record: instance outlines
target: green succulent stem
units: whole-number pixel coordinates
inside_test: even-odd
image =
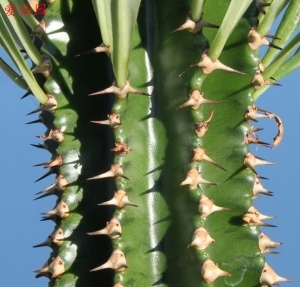
[[[213,62],[218,59],[223,49],[228,38],[245,12],[252,2],[251,0],[242,0],[238,1],[231,1],[231,2],[222,21],[222,23],[212,43],[209,51],[209,55],[211,59]],[[232,15],[236,15],[233,18]]]
[[[111,30],[111,20],[110,5],[111,5],[110,1],[101,0],[97,1],[98,0],[93,0],[92,2],[101,31],[101,35],[103,42],[106,47],[110,47],[111,45],[111,36],[109,33]]]
[[[274,59],[274,60],[263,73],[263,76],[266,78],[270,78],[281,66],[286,60],[286,59],[290,57],[293,51],[298,47],[299,47],[300,41],[300,33],[298,33],[293,39],[282,51],[279,55],[279,56]]]
[[[205,2],[205,0],[192,0],[191,7],[191,19],[195,22],[201,21],[200,20],[202,16],[203,10],[203,6]]]
[[[293,0],[295,1],[290,1],[290,2],[284,15],[279,25],[275,35],[280,39],[275,39],[271,42],[276,45],[280,47],[284,44],[288,42],[299,26],[300,22],[300,1],[298,0]],[[264,66],[268,66],[271,62],[276,54],[278,53],[278,49],[268,49],[268,50],[262,59],[262,63]],[[290,19],[294,19],[294,21],[290,21]]]
[[[7,16],[11,24],[13,29],[16,33],[24,48],[33,62],[34,64],[38,66],[42,64],[43,60],[41,55],[37,49],[34,45],[28,33],[20,15],[18,11],[16,15],[11,17]],[[11,3],[7,0],[1,0],[2,9]]]
[[[268,32],[276,19],[280,13],[284,8],[290,1],[291,0],[273,0],[268,10],[268,12],[263,19],[259,25],[257,29],[257,32],[261,35],[259,36],[264,37]]]
[[[10,53],[14,60],[17,65],[18,69],[19,69],[32,92],[40,103],[43,105],[47,102],[48,98],[40,87],[37,83],[32,73],[28,67],[27,64],[21,54],[17,47],[17,46],[13,39],[10,32],[5,23],[2,15],[0,13],[0,24],[2,28],[0,32],[0,37],[2,41],[6,47],[10,52]]]
[[[41,146],[49,150],[51,160],[43,165],[54,174],[56,184],[51,193],[46,188],[38,198],[54,195],[54,207],[43,220],[52,219],[55,223],[50,243],[52,250],[48,260],[50,270],[38,269],[36,277],[50,276],[49,287],[124,286],[192,287],[197,286],[209,287],[233,286],[242,287],[272,285],[278,282],[264,282],[262,276],[266,260],[259,244],[261,222],[252,213],[254,190],[257,178],[254,168],[247,160],[249,149],[248,135],[252,133],[249,123],[249,114],[256,98],[266,86],[264,81],[256,80],[262,88],[256,90],[255,79],[260,62],[258,51],[252,51],[247,42],[248,32],[257,22],[258,12],[254,2],[249,0],[188,1],[170,0],[90,1],[57,0],[49,5],[44,19],[51,31],[43,38],[41,50],[53,62],[53,69],[40,88],[21,54],[1,13],[0,18],[0,37],[33,93],[44,105],[45,101],[43,89],[55,97],[57,104],[56,111],[43,111],[38,120],[45,123],[47,130]],[[287,60],[299,43],[298,34],[268,66],[263,75],[278,78],[299,67],[299,50]],[[221,24],[218,30],[207,27],[195,34],[186,30],[170,33],[190,10],[193,21],[199,21],[203,11],[207,22]],[[212,64],[220,62],[237,70],[229,71],[214,69],[208,73],[197,62],[208,46]],[[274,0],[259,31],[263,34],[288,2]],[[102,38],[103,44],[110,48],[111,58],[102,52],[74,58],[81,51],[86,51],[100,44]],[[205,272],[205,265],[209,258],[223,271],[220,277],[214,277],[215,272]],[[118,90],[115,94],[93,93],[109,88],[115,78]],[[118,98],[118,92],[128,84],[135,88]],[[212,239],[205,247],[202,241],[210,235]],[[57,230],[64,234],[59,240],[55,238]],[[202,150],[202,157],[197,157],[196,149]],[[50,265],[59,258],[59,267]]]
[[[299,49],[298,49],[295,54],[291,57],[283,64],[280,67],[273,75],[273,76],[277,81],[287,76],[296,70],[299,69],[300,65],[299,63],[300,57],[300,53]],[[254,100],[256,100],[271,86],[267,85],[264,85],[264,86],[260,88],[255,92],[254,96]]]
[[[23,48],[23,46],[15,31],[13,30],[15,29],[10,28],[10,32],[14,40],[20,48]],[[11,24],[7,16],[4,12],[1,6],[0,7],[0,12],[2,15],[7,27],[11,27]]]
[[[20,15],[26,24],[34,31],[40,23],[34,16],[33,14],[29,13],[22,13],[24,14]],[[14,0],[14,1],[17,5],[18,8],[20,8],[22,4],[25,5],[30,5],[27,0]]]
[[[21,88],[23,89],[27,89],[28,87],[24,79],[20,78],[19,79],[19,75],[0,57],[0,67],[11,80],[17,85]]]
[[[140,0],[126,1],[118,1],[115,3],[110,3],[110,1],[102,1],[97,4],[100,10],[100,15],[103,15],[103,11],[105,11],[105,18],[100,21],[100,29],[104,36],[104,40],[108,41],[107,36],[109,35],[112,58],[112,62],[117,85],[121,89],[124,87],[128,78],[128,68],[131,45],[132,35],[137,16],[138,11],[140,4]]]

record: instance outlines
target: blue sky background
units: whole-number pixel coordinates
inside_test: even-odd
[[[44,134],[45,129],[42,124],[27,125],[24,123],[37,119],[38,113],[30,116],[24,116],[38,106],[38,102],[31,96],[23,100],[19,99],[25,92],[14,85],[0,69],[0,87],[1,101],[0,125],[1,141],[0,158],[2,162],[2,167],[0,176],[2,200],[0,215],[2,222],[1,227],[0,246],[1,286],[6,287],[27,286],[34,287],[47,285],[48,279],[43,277],[38,279],[34,278],[33,270],[41,268],[48,258],[51,249],[47,247],[32,249],[33,245],[40,243],[53,231],[53,223],[49,221],[40,222],[41,213],[52,209],[56,200],[52,197],[33,201],[35,193],[52,184],[54,180],[53,175],[37,183],[33,182],[46,172],[32,165],[50,160],[48,151],[31,147],[30,143],[42,143],[35,136]],[[298,242],[300,237],[299,222],[299,168],[300,154],[299,150],[300,128],[299,112],[300,102],[300,70],[279,82],[284,87],[271,87],[255,104],[280,116],[283,122],[285,130],[282,143],[274,150],[263,147],[251,147],[251,151],[256,155],[280,164],[276,166],[261,166],[256,169],[259,175],[262,175],[270,179],[262,181],[263,186],[274,193],[274,197],[261,196],[259,200],[254,200],[254,205],[263,214],[277,216],[277,219],[267,221],[279,227],[275,228],[262,228],[263,232],[273,240],[283,242],[283,245],[276,249],[282,254],[276,255],[266,255],[267,261],[277,274],[294,280],[294,283],[281,283],[285,286],[299,286],[300,279]],[[265,129],[259,133],[261,140],[272,143],[273,138],[277,133],[277,127],[274,120],[263,119],[254,125]],[[5,57],[3,51],[0,47],[0,57]]]

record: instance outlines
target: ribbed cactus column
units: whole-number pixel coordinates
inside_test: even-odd
[[[111,185],[108,181],[96,182],[90,182],[86,180],[99,170],[105,170],[109,165],[109,159],[113,156],[109,149],[113,143],[113,138],[109,129],[105,128],[100,129],[89,121],[95,118],[104,118],[109,113],[112,102],[111,98],[89,98],[88,94],[99,87],[103,88],[112,81],[111,71],[108,67],[109,63],[105,54],[96,57],[74,58],[77,54],[91,45],[95,45],[100,39],[97,30],[90,30],[87,35],[86,29],[97,25],[91,5],[81,2],[74,3],[70,1],[56,1],[48,6],[45,18],[47,34],[42,37],[42,51],[49,56],[53,64],[53,69],[50,76],[44,84],[44,89],[55,97],[57,102],[57,108],[53,115],[53,120],[47,126],[49,130],[56,131],[63,137],[57,148],[51,150],[54,160],[58,154],[62,161],[59,166],[52,168],[57,178],[64,178],[51,188],[51,192],[59,196],[53,210],[45,214],[45,219],[53,219],[56,223],[51,239],[48,243],[53,249],[47,264],[49,268],[37,270],[38,276],[47,276],[54,279],[50,281],[50,286],[89,286],[95,284],[112,284],[112,275],[106,272],[100,275],[91,274],[89,270],[101,260],[105,261],[113,250],[108,237],[91,238],[87,233],[105,225],[112,215],[111,207],[100,211],[96,204],[102,201],[112,193]],[[38,195],[46,195],[50,192],[46,189]],[[86,25],[82,26],[78,18],[84,19]],[[82,46],[82,39],[86,37],[86,46]],[[102,79],[101,85],[97,82]],[[44,143],[50,143],[47,139]]]
[[[102,181],[104,177],[112,177],[114,182],[114,196],[108,196],[103,202],[99,202],[99,209],[104,209],[106,205],[115,206],[114,218],[110,222],[114,228],[107,231],[113,241],[114,251],[107,263],[91,270],[103,273],[102,269],[111,268],[117,272],[115,280],[124,286],[134,286],[138,284],[149,286],[159,280],[159,275],[162,271],[165,263],[159,251],[155,249],[159,242],[165,229],[165,222],[159,223],[160,213],[156,209],[161,209],[164,214],[166,206],[159,192],[159,188],[156,183],[160,174],[163,161],[165,137],[163,126],[153,117],[154,112],[151,97],[145,92],[152,93],[151,86],[146,90],[144,86],[152,80],[152,68],[149,64],[149,57],[144,47],[135,49],[130,53],[129,78],[130,85],[139,90],[145,91],[143,95],[129,93],[122,98],[116,93],[113,107],[109,117],[117,118],[118,124],[112,125],[108,121],[114,131],[115,145],[110,146],[116,153],[109,171],[89,179]],[[133,34],[132,47],[137,47],[143,43],[136,28]],[[114,258],[119,263],[113,264]],[[107,95],[100,95],[97,97],[107,97]]]
[[[70,1],[66,0],[49,1],[44,21],[39,24],[32,16],[22,16],[33,31],[37,24],[41,47],[39,51],[32,43],[19,15],[9,22],[4,13],[8,0],[1,0],[1,20],[0,42],[17,64],[26,82],[42,105],[34,112],[43,111],[36,122],[43,122],[47,128],[46,136],[38,136],[45,142],[34,145],[51,151],[52,159],[39,165],[50,170],[46,175],[54,174],[54,184],[38,193],[36,200],[55,194],[58,198],[53,209],[45,212],[43,220],[52,219],[56,224],[54,230],[44,243],[34,247],[50,246],[53,250],[44,266],[36,271],[36,277],[46,276],[50,278],[49,286],[105,286],[109,287],[152,286],[269,286],[288,279],[277,276],[266,263],[262,253],[273,253],[267,248],[275,248],[280,243],[274,242],[258,230],[258,225],[273,226],[263,221],[273,218],[259,213],[253,206],[252,200],[258,193],[270,195],[263,187],[255,170],[257,164],[273,164],[256,157],[249,152],[249,143],[271,146],[256,139],[256,129],[249,122],[263,116],[274,119],[279,127],[272,148],[279,144],[283,131],[281,119],[276,115],[255,106],[254,101],[264,85],[273,85],[284,74],[283,70],[292,71],[298,65],[282,64],[299,44],[299,35],[283,50],[278,58],[265,71],[259,58],[258,47],[262,45],[281,50],[279,46],[268,41],[266,33],[274,19],[288,1],[273,1],[271,5],[262,1],[240,0],[231,1],[117,0]],[[33,71],[42,71],[44,78],[38,85],[17,48],[19,40],[36,66]],[[300,4],[298,0],[286,10],[293,19]],[[0,65],[15,79],[14,73],[0,60]],[[290,23],[280,30],[295,30],[297,25]],[[272,53],[269,53],[265,63],[271,63]],[[17,0],[15,4],[26,5],[27,1]],[[292,59],[299,61],[297,52]]]
[[[184,31],[177,30],[176,34],[169,33],[184,22],[184,12],[188,13],[190,6],[165,2],[157,5],[158,16],[156,26],[159,41],[156,47],[160,56],[155,58],[156,84],[161,96],[157,96],[158,106],[158,118],[165,124],[169,141],[166,151],[166,162],[163,170],[164,188],[162,192],[170,209],[169,221],[170,225],[162,243],[168,262],[164,281],[171,286],[185,286],[188,282],[189,286],[198,286],[203,280],[216,286],[232,285],[239,286],[255,286],[259,280],[264,263],[258,244],[260,233],[256,226],[247,226],[243,218],[252,204],[254,177],[254,173],[243,166],[248,147],[244,139],[250,130],[245,118],[248,107],[253,104],[254,89],[251,83],[255,69],[259,63],[258,55],[251,50],[247,42],[247,35],[255,21],[256,8],[253,3],[228,39],[219,59],[231,72],[219,70],[212,72],[205,62],[210,54],[209,47],[213,42],[218,30],[209,28],[203,28],[203,34],[194,34],[190,26]],[[205,3],[203,20],[220,26],[230,1],[222,3]],[[215,163],[208,162],[197,153],[204,153]],[[190,188],[178,188],[179,183]],[[179,10],[183,12],[181,17],[176,16]],[[214,270],[214,263],[219,265],[219,269]],[[196,66],[189,69],[190,65]]]
[[[127,3],[130,8],[125,11],[121,9],[125,2],[117,1],[111,8],[104,3],[93,4],[101,17],[101,11],[106,10],[107,27],[99,20],[102,35],[109,34],[110,38],[105,44],[109,51],[115,76],[115,82],[111,87],[99,92],[92,93],[91,96],[106,97],[108,93],[113,93],[115,98],[108,121],[96,121],[100,124],[108,124],[114,130],[115,146],[111,147],[115,154],[110,170],[88,179],[92,180],[102,180],[107,177],[113,178],[114,184],[114,195],[99,203],[101,210],[107,206],[115,206],[116,210],[112,219],[107,224],[106,229],[99,232],[92,232],[91,234],[107,233],[113,241],[114,250],[107,262],[91,270],[93,272],[103,272],[103,269],[113,269],[116,273],[114,286],[133,286],[137,285],[148,286],[160,280],[160,274],[164,271],[165,261],[161,251],[157,247],[166,228],[166,222],[158,222],[162,214],[166,213],[166,206],[160,192],[160,188],[157,184],[161,173],[161,166],[164,160],[164,154],[166,141],[164,128],[155,118],[153,82],[153,69],[149,57],[149,48],[152,43],[150,26],[146,16],[149,12],[145,6],[140,7],[139,28],[130,22],[135,21],[135,16],[130,14],[134,10],[138,11],[139,1]],[[144,29],[146,37],[141,38],[140,29]],[[124,34],[128,33],[128,39],[124,40]],[[126,64],[129,58],[128,72]],[[129,30],[134,26],[133,33]],[[112,26],[111,30],[106,28]],[[118,38],[121,33],[123,37]]]

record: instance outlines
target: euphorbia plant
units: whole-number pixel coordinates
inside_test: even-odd
[[[270,253],[279,243],[271,241],[259,230],[258,226],[273,226],[264,220],[272,218],[258,213],[253,200],[258,194],[271,195],[263,186],[262,176],[257,174],[255,164],[273,164],[261,159],[249,152],[249,143],[275,148],[280,142],[283,134],[282,120],[276,114],[255,106],[254,102],[268,86],[272,85],[299,66],[299,34],[289,41],[298,26],[300,1],[201,1],[92,1],[88,4],[82,1],[51,1],[41,24],[30,14],[8,16],[7,7],[12,3],[17,7],[28,2],[1,0],[1,43],[23,76],[19,76],[3,63],[1,67],[20,85],[29,89],[42,104],[35,112],[40,112],[39,118],[30,123],[43,123],[47,128],[45,135],[38,136],[42,141],[34,146],[49,150],[53,158],[39,165],[48,169],[54,183],[37,194],[37,199],[54,195],[58,198],[54,207],[43,214],[43,220],[54,220],[54,230],[44,243],[34,247],[50,246],[53,250],[47,263],[36,271],[36,277],[50,277],[50,286],[239,286],[270,286],[289,279],[278,276],[265,262],[264,253]],[[252,126],[253,121],[263,117],[271,119],[279,126],[273,143],[267,144],[257,138],[258,126]],[[265,39],[274,20],[287,5],[286,13],[272,43]],[[42,72],[43,76],[34,77],[18,49],[24,49],[34,64],[34,72]],[[261,44],[270,47],[265,57],[260,60],[258,49]],[[32,43],[23,20],[32,31],[37,47]]]

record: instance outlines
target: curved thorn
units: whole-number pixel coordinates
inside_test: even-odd
[[[208,130],[211,120],[214,114],[214,112],[213,110],[210,114],[209,118],[205,121],[199,122],[195,124],[195,132],[197,136],[197,137],[202,138]]]

